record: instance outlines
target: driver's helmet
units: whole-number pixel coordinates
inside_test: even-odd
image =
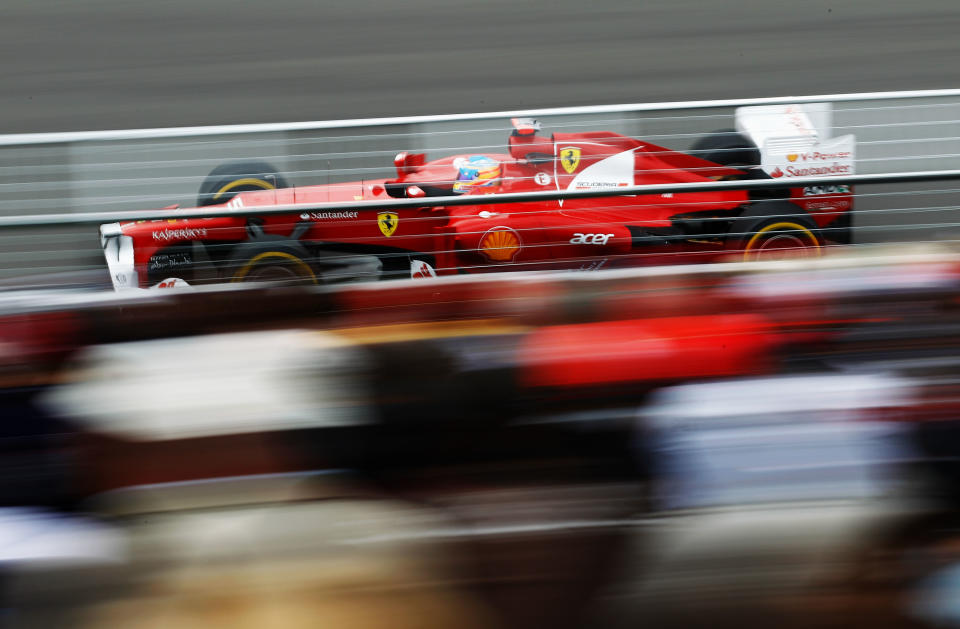
[[[501,163],[497,160],[485,155],[476,155],[465,158],[458,158],[453,162],[459,173],[453,186],[453,193],[463,193],[477,187],[490,187],[499,185],[502,173]]]

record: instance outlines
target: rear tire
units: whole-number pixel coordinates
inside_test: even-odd
[[[288,182],[282,177],[272,165],[261,161],[243,161],[226,163],[212,170],[200,186],[197,203],[197,207],[226,203],[240,192],[256,190],[270,190],[290,187]]]
[[[819,257],[822,252],[823,239],[816,224],[805,210],[791,203],[782,201],[762,201],[749,205],[742,214],[734,220],[725,241],[725,250],[741,253],[744,261]]]
[[[743,170],[746,174],[742,176],[725,177],[724,180],[768,180],[772,178],[761,167],[761,156],[758,147],[748,138],[732,129],[725,129],[713,132],[701,138],[691,147],[690,154],[720,165]],[[752,190],[748,193],[751,199],[756,200],[789,199],[791,195],[788,188],[771,188],[762,190]]]
[[[741,134],[732,129],[725,129],[713,132],[701,138],[694,143],[689,152],[695,156],[724,166],[739,167],[757,167],[761,162],[759,149],[753,142]]]

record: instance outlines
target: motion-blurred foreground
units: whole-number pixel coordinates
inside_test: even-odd
[[[0,295],[0,369],[3,417],[0,462],[0,553],[4,620],[16,627],[520,627],[933,626],[960,624],[960,466],[960,255],[950,251],[881,251],[807,260],[563,275],[525,275],[334,287],[210,288],[129,294],[7,293]]]

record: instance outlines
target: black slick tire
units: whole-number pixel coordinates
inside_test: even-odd
[[[273,166],[265,162],[252,160],[248,161],[228,162],[212,170],[200,186],[197,202],[198,207],[225,203],[241,192],[255,190],[268,190],[290,187],[288,183],[277,171]]]
[[[726,251],[735,252],[745,261],[766,260],[800,257],[817,257],[822,254],[823,239],[817,225],[805,210],[791,203],[784,201],[761,201],[750,204],[732,223],[724,244]]]
[[[279,239],[254,242],[242,243],[235,248],[231,255],[231,263],[226,267],[225,279],[233,283],[246,282],[275,282],[294,285],[318,283],[317,274],[309,263],[310,255],[305,248],[294,242]]]

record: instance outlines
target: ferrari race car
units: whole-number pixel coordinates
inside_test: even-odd
[[[101,240],[115,290],[223,282],[284,281],[317,283],[509,270],[592,269],[616,266],[783,256],[785,251],[817,256],[827,243],[848,243],[853,194],[847,185],[829,185],[829,176],[854,173],[854,136],[829,137],[832,112],[828,104],[745,107],[736,110],[736,129],[708,134],[684,153],[611,132],[556,133],[544,137],[535,119],[514,119],[507,154],[455,155],[427,162],[423,154],[400,153],[395,159],[396,178],[295,187],[265,162],[227,163],[213,170],[200,187],[198,206],[223,208],[222,217],[178,220],[173,207],[170,219],[101,225]],[[731,190],[451,206],[430,202],[433,197],[553,190],[612,190],[633,185],[699,182],[758,178],[782,178],[785,187],[760,191]],[[298,204],[352,203],[370,201],[371,209],[311,210],[251,217],[234,213],[237,208]],[[399,198],[422,198],[422,206],[386,210],[375,206]],[[824,176],[823,186],[789,187],[790,177]]]

